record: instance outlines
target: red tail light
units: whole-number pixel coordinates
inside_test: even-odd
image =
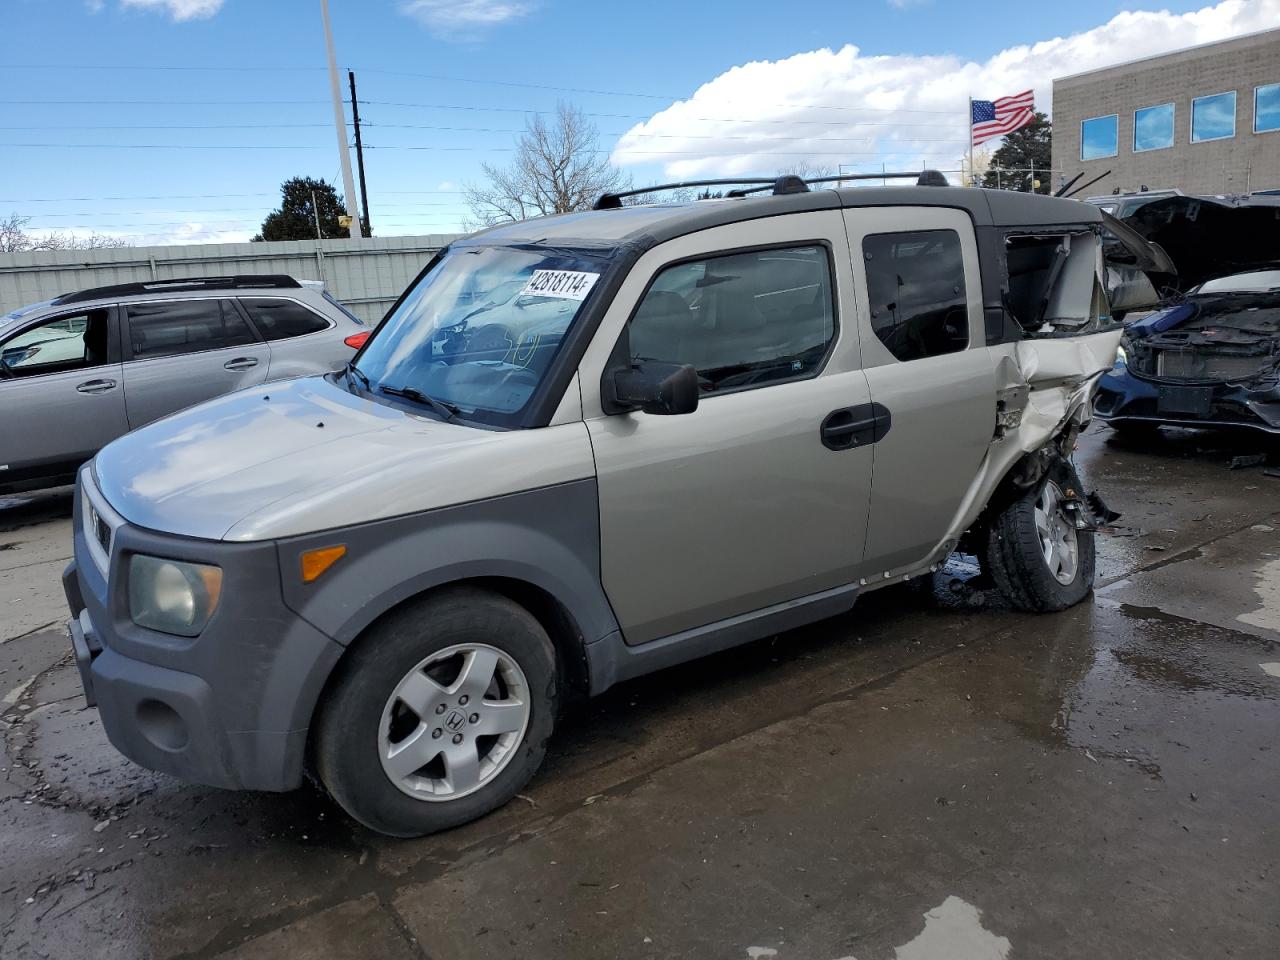
[[[354,349],[358,349],[362,347],[371,335],[372,331],[363,331],[349,336],[344,339],[344,343],[348,346]]]

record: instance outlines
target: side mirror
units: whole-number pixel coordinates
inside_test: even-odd
[[[646,413],[661,415],[675,415],[691,413],[697,409],[699,400],[698,374],[692,365],[653,361],[646,361],[612,374],[613,399],[618,406],[628,409],[638,409]]]

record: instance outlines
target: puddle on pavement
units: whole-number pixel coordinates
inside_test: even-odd
[[[1259,598],[1260,606],[1254,610],[1238,615],[1236,621],[1270,630],[1280,630],[1280,559],[1267,562],[1254,572],[1256,583],[1253,589]]]

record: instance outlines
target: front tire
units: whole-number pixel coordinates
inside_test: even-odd
[[[537,620],[518,604],[502,596],[471,588],[456,588],[403,606],[371,627],[344,659],[322,705],[317,726],[315,760],[318,776],[336,802],[355,819],[377,832],[400,837],[422,836],[469,822],[508,802],[528,781],[541,764],[554,724],[557,702],[557,671],[553,644]]]
[[[1080,490],[1079,478],[1067,461],[1058,461],[1032,489],[1009,504],[989,524],[986,555],[987,567],[1000,592],[1018,609],[1036,612],[1060,611],[1076,604],[1092,590],[1095,574],[1095,544],[1092,534],[1076,529],[1073,517],[1062,507],[1067,490]]]

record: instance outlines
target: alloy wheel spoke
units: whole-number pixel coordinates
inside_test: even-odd
[[[391,746],[389,755],[383,763],[390,774],[402,779],[408,777],[431,761],[440,751],[438,743],[431,738],[429,726],[423,724],[412,734],[404,740]]]
[[[476,735],[495,735],[519,731],[524,724],[528,707],[521,701],[513,700],[499,702],[485,701],[480,712],[480,719],[472,729]]]
[[[480,781],[480,760],[474,740],[465,740],[461,743],[449,746],[444,752],[444,758],[446,770],[445,781],[454,793],[460,793],[474,788]]]
[[[458,676],[451,687],[451,692],[468,695],[475,700],[481,699],[492,682],[498,663],[498,656],[495,651],[488,649],[476,649],[468,652]]]
[[[415,671],[403,680],[397,692],[397,697],[416,714],[424,720],[434,713],[435,707],[447,693],[446,689],[421,671]]]

